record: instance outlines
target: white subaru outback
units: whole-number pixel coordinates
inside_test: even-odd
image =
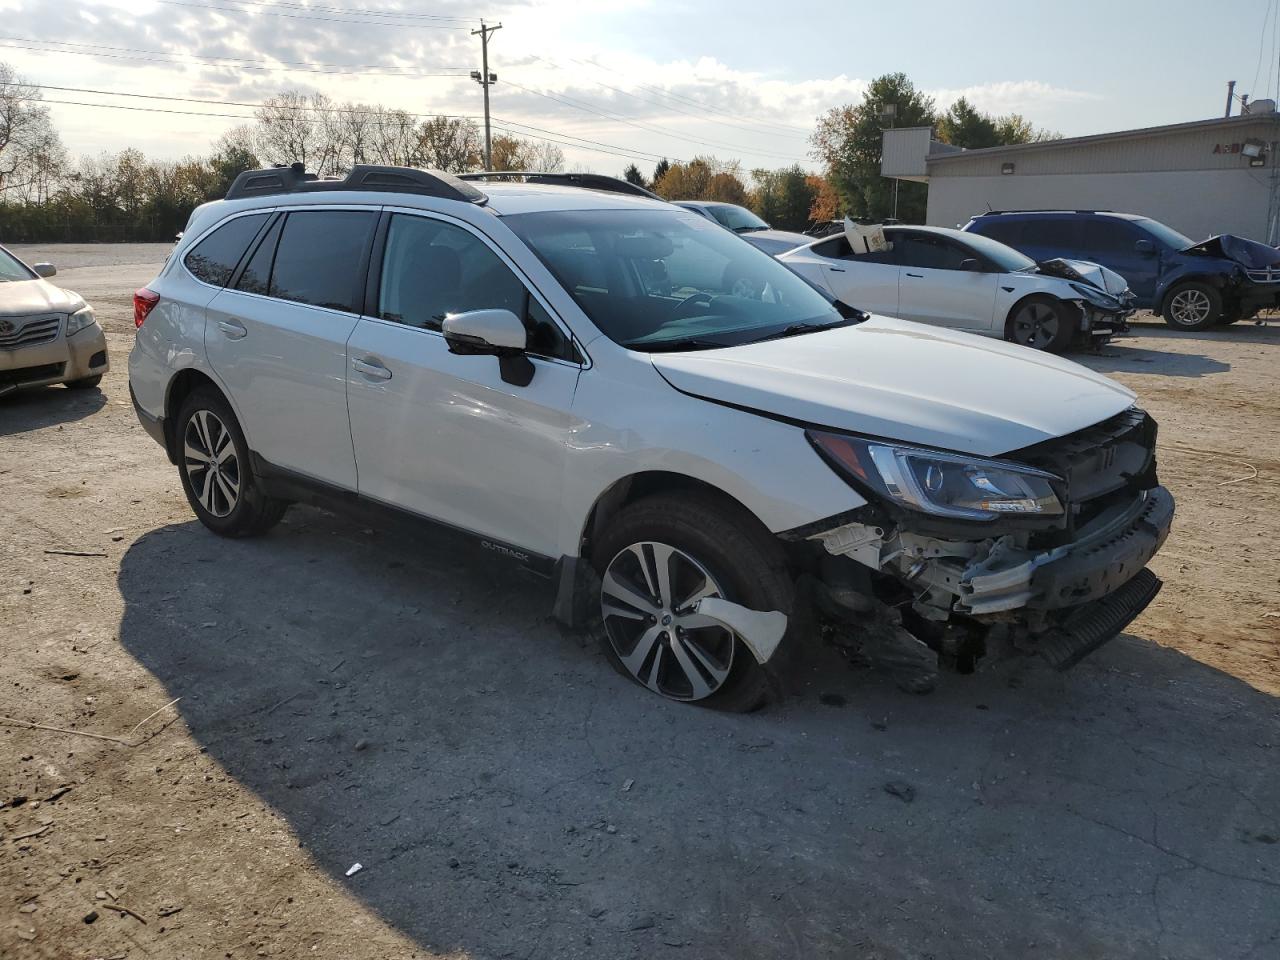
[[[317,180],[297,166],[242,173],[224,200],[199,207],[158,278],[137,293],[130,383],[139,418],[176,464],[194,513],[224,537],[266,532],[294,501],[374,506],[464,531],[489,549],[554,580],[556,616],[597,633],[617,667],[644,687],[670,699],[750,710],[778,688],[780,655],[821,633],[887,667],[907,689],[928,688],[942,665],[969,670],[993,637],[1039,653],[1063,670],[1117,634],[1154,598],[1161,582],[1144,566],[1168,536],[1174,504],[1155,476],[1155,425],[1125,388],[1080,366],[1023,347],[845,309],[771,257],[695,213],[629,191],[623,182],[587,175],[496,177],[358,165],[345,180]]]

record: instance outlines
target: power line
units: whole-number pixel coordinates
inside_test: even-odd
[[[419,13],[407,11],[384,9],[328,7],[280,0],[229,0],[238,5],[253,7],[275,7],[321,13],[336,13],[346,15],[390,16],[398,18],[449,21],[468,23],[475,21],[476,17],[464,17]]]
[[[564,134],[552,136],[530,134],[507,124],[537,130],[542,129],[508,120],[493,123],[493,128],[511,135],[628,159],[649,161],[655,156],[612,145]],[[97,103],[73,100],[43,99],[43,103],[81,107],[210,118],[221,118],[248,121],[258,119],[253,115],[174,109],[160,107]],[[452,119],[480,120],[479,115],[433,114],[407,114],[415,118],[446,117]],[[223,105],[219,102],[155,96],[155,99]],[[295,121],[316,124],[324,123],[324,118],[296,117]],[[381,127],[394,126],[394,121],[373,121],[373,125]],[[245,103],[236,105],[251,107],[264,106]],[[38,84],[23,84],[30,87],[45,88]],[[104,91],[100,91],[107,95],[118,95]],[[150,95],[126,94],[141,97]],[[291,109],[318,109],[298,107]]]
[[[469,30],[469,26],[407,22],[385,19],[357,19],[282,12],[276,10],[247,8],[243,6],[217,6],[209,3],[189,2],[189,0],[158,0],[160,4],[228,13],[256,13],[290,19],[320,22],[407,27],[416,29]],[[233,3],[237,0],[222,0],[226,3]]]

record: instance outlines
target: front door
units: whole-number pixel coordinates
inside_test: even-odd
[[[946,237],[924,233],[908,233],[894,235],[894,249],[899,266],[899,316],[906,319],[960,329],[988,332],[992,329],[998,280],[997,272],[966,270],[961,264],[975,257],[973,253]]]
[[[356,325],[368,254],[378,216],[376,210],[324,210],[293,211],[280,216],[258,243],[238,277],[215,296],[206,309],[206,351],[212,367],[227,386],[252,449],[271,464],[353,491],[357,485],[347,412],[346,385],[346,343]]]
[[[1113,270],[1125,278],[1136,297],[1148,303],[1154,296],[1159,270],[1159,260],[1154,242],[1130,223],[1121,219],[1099,217],[1083,222],[1081,250],[1078,259],[1094,262]],[[1153,249],[1145,252],[1137,250],[1137,242],[1147,238]]]
[[[573,422],[569,412],[581,366],[570,338],[502,256],[470,227],[441,218],[397,212],[388,219],[375,272],[377,299],[369,314],[361,318],[348,344],[348,402],[361,494],[543,556],[556,557],[563,469]],[[525,319],[535,376],[525,387],[504,382],[497,357],[450,354],[440,328],[445,315],[483,308],[508,308]]]

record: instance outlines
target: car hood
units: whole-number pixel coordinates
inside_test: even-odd
[[[1248,270],[1268,269],[1280,265],[1280,249],[1263,243],[1232,235],[1218,235],[1186,248],[1181,252],[1188,254],[1223,258],[1234,261]]]
[[[1037,263],[1039,273],[1087,284],[1113,297],[1121,298],[1129,291],[1129,284],[1120,274],[1099,264],[1086,261],[1062,258],[1056,258]]]
[[[76,294],[62,289],[42,279],[0,282],[0,315],[23,316],[31,314],[52,312],[63,313],[73,312],[84,305],[84,301]]]
[[[763,229],[746,232],[739,234],[745,240],[769,252],[774,253],[790,249],[813,242],[815,238],[803,234],[786,231],[770,229]]]
[[[675,388],[690,395],[804,423],[909,443],[986,456],[998,455],[1082,429],[1130,407],[1136,396],[1128,389],[1073,362],[1000,341],[877,315],[857,325],[747,345],[687,353],[653,354],[651,359],[658,371]]]

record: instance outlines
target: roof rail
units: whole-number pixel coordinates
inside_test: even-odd
[[[292,165],[245,171],[238,175],[225,196],[229,200],[251,197],[305,192],[358,191],[408,193],[481,204],[487,201],[486,194],[448,173],[405,167],[357,164],[344,179],[330,178],[320,179],[314,174],[305,172],[303,164],[296,162]]]
[[[458,174],[459,178],[465,181],[478,180],[502,180],[519,178],[528,183],[543,183],[646,197],[661,200],[662,198],[646,188],[622,179],[594,173],[566,173],[535,171],[482,171],[478,172]]]
[[[1028,213],[1074,213],[1081,214],[1112,213],[1116,212],[1109,209],[1082,209],[1048,208],[1025,208],[1023,209],[999,210],[990,210],[984,211],[977,216]]]

